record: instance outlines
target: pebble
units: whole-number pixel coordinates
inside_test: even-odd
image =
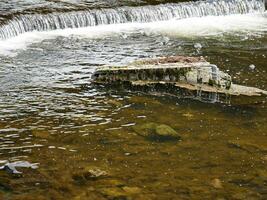
[[[219,189],[223,188],[221,180],[217,178],[216,178],[212,180],[211,184],[214,188]]]
[[[252,70],[253,70],[257,67],[253,64],[252,64],[248,66],[250,67],[249,68]]]

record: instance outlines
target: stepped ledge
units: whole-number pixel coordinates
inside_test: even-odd
[[[181,93],[185,95],[185,91],[196,91],[195,96],[205,97],[209,99],[212,97],[216,99],[213,100],[217,102],[218,95],[231,96],[237,96],[241,95],[246,96],[258,96],[267,95],[267,91],[262,90],[254,87],[250,87],[234,84],[230,75],[219,70],[217,66],[209,63],[202,57],[170,56],[172,57],[162,57],[154,59],[139,60],[126,66],[105,66],[97,68],[92,77],[93,79],[93,83],[99,84],[123,86],[129,86],[134,89],[142,87],[154,88],[159,87],[164,88],[168,91],[172,90],[175,91],[184,91]]]

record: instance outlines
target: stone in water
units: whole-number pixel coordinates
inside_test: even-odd
[[[248,66],[250,67],[249,68],[252,70],[253,70],[257,67],[253,64],[252,64]]]

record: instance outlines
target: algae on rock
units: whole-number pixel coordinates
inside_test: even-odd
[[[139,135],[150,139],[161,140],[180,140],[181,138],[181,136],[171,127],[167,125],[163,124],[149,123],[144,123],[146,124],[138,125],[137,125],[133,128],[135,132]]]

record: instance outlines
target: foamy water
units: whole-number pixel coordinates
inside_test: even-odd
[[[89,27],[69,29],[64,29],[40,32],[36,31],[22,34],[20,35],[0,42],[0,54],[10,55],[14,55],[17,50],[25,49],[31,44],[40,42],[47,39],[53,39],[60,36],[63,37],[67,37],[98,38],[109,36],[117,36],[120,34],[129,34],[142,33],[148,36],[152,34],[160,34],[172,37],[194,38],[209,37],[216,37],[225,35],[241,36],[246,34],[246,36],[261,36],[267,33],[267,12],[260,14],[253,14],[221,16],[210,16],[197,18],[191,18],[176,20],[172,20],[148,23],[128,23],[124,24],[102,25],[93,27]]]

